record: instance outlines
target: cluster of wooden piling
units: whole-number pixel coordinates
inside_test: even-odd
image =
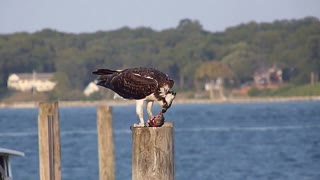
[[[161,127],[134,127],[132,130],[132,180],[175,180],[175,167],[174,160],[173,123],[167,122]],[[39,145],[40,180],[61,180],[61,153],[60,138],[59,121],[58,102],[53,103],[40,103],[39,106],[38,127]],[[97,109],[97,129],[99,165],[99,180],[115,180],[115,165],[114,146],[112,122],[112,108],[108,106],[99,106]]]

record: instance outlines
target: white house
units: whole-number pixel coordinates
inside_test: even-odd
[[[53,90],[57,83],[56,82],[52,80],[54,74],[52,73],[38,73],[35,72],[31,73],[14,73],[9,76],[8,79],[7,85],[9,89],[13,89],[19,91],[26,92],[28,91],[45,92]]]
[[[85,96],[89,96],[95,92],[98,92],[99,91],[99,87],[95,84],[97,83],[91,82],[90,82],[86,88],[85,88],[83,92]]]
[[[218,97],[219,98],[223,100],[227,99],[226,98],[223,92],[223,80],[222,78],[218,78],[215,80],[211,80],[210,82],[206,83],[205,84],[205,90],[208,91],[209,91],[210,99],[213,99]]]

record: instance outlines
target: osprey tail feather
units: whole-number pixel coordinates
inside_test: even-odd
[[[110,83],[111,77],[114,73],[118,72],[118,71],[107,69],[99,69],[93,72],[92,73],[92,74],[99,75],[98,79],[95,80],[95,83],[98,85],[103,86],[109,88],[110,88]]]
[[[118,71],[107,69],[99,69],[96,71],[92,72],[93,74],[98,75],[107,75],[112,74],[118,72]]]

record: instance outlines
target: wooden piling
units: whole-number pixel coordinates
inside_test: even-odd
[[[114,180],[115,178],[115,165],[114,160],[115,162],[114,153],[113,128],[112,123],[112,108],[107,106],[99,106],[97,110],[97,127],[98,141],[99,163],[99,179],[102,180]]]
[[[59,119],[58,106],[57,102],[52,103],[42,102],[39,105],[38,124],[39,160],[40,176],[40,180],[61,180],[61,157],[60,138]]]
[[[132,130],[132,147],[133,145],[132,154],[132,180],[174,180],[175,178],[174,148],[174,141],[173,122],[167,122],[161,127],[134,127]]]

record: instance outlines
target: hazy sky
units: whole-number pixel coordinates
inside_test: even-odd
[[[24,31],[33,32],[48,28],[66,32],[94,32],[98,30],[108,31],[117,29],[126,26],[133,28],[142,26],[151,28],[157,30],[161,30],[169,28],[176,27],[181,19],[187,18],[199,20],[205,29],[211,31],[222,31],[227,27],[233,26],[251,21],[262,22],[271,22],[277,19],[296,19],[308,16],[314,16],[320,19],[320,0],[119,0],[118,0],[0,0],[0,33],[3,34]]]

